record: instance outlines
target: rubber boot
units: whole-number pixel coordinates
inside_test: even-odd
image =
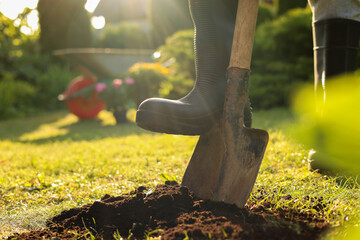
[[[334,76],[354,71],[356,68],[356,62],[358,54],[360,29],[360,22],[348,19],[340,19],[329,19],[318,21],[313,24],[314,52],[314,71],[315,77],[314,82],[314,86],[316,93],[323,97],[323,101],[326,102],[326,80]],[[317,170],[321,173],[330,175],[334,175],[334,171],[330,167],[326,166],[326,160],[320,160],[315,151],[311,151],[309,158],[309,170]]]
[[[136,121],[139,126],[145,129],[157,132],[188,135],[199,135],[209,130],[214,123],[218,122],[223,110],[224,99],[226,84],[226,72],[229,62],[235,22],[237,5],[237,0],[189,0],[190,9],[194,25],[195,33],[194,39],[195,57],[196,79],[195,85],[190,93],[184,97],[178,100],[172,100],[157,98],[148,99],[141,103],[137,112]]]

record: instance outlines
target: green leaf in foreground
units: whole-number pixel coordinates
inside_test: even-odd
[[[326,88],[326,99],[324,103],[322,94],[314,97],[314,91],[312,86],[307,87],[300,91],[297,95],[294,102],[294,109],[300,116],[300,121],[296,127],[296,135],[300,141],[308,147],[316,150],[320,159],[322,159],[337,168],[345,169],[355,174],[360,173],[360,112],[359,108],[360,104],[360,75],[347,75],[328,82]]]

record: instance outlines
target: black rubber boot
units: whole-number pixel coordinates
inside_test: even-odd
[[[315,77],[314,86],[317,94],[321,94],[323,96],[323,100],[326,101],[325,88],[326,90],[326,80],[337,75],[354,71],[356,68],[356,62],[358,54],[360,30],[360,22],[347,19],[326,19],[313,23],[314,51],[314,69]],[[318,170],[320,173],[334,175],[336,172],[326,165],[326,159],[320,159],[316,152],[312,152],[309,156],[309,170]]]
[[[356,68],[356,61],[358,53],[359,43],[360,22],[347,19],[326,19],[313,23],[314,51],[315,80],[314,84],[318,94],[325,94],[325,83],[326,79],[341,74],[354,71]]]
[[[223,110],[224,97],[226,85],[226,72],[229,62],[235,22],[237,5],[237,0],[189,0],[189,3],[195,30],[195,55],[196,81],[194,87],[190,93],[184,97],[178,100],[172,100],[156,98],[147,99],[140,105],[137,112],[136,121],[139,126],[145,129],[157,132],[188,135],[199,135],[210,129],[212,125],[219,120]]]

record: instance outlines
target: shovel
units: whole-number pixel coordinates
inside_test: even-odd
[[[228,74],[223,116],[215,126],[209,131],[200,137],[194,152],[183,177],[182,185],[186,186],[192,190],[198,197],[206,199],[211,199],[228,203],[235,204],[239,207],[244,206],[250,194],[255,182],[269,138],[268,133],[263,130],[251,128],[244,125],[244,111],[249,104],[248,99],[248,84],[250,72],[250,66],[259,0],[239,0],[234,36]]]

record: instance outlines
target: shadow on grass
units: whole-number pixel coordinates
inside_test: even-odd
[[[131,122],[119,125],[115,125],[115,121],[111,113],[105,111],[101,112],[98,119],[81,120],[66,111],[58,111],[40,115],[33,117],[0,121],[0,141],[10,140],[9,141],[24,143],[43,144],[59,141],[90,141],[112,137],[122,137],[131,135],[152,134],[156,134],[137,127],[135,123]],[[255,112],[253,117],[254,121],[254,127],[265,129],[281,129],[294,118],[291,112],[286,109],[275,109],[270,111],[259,111]]]
[[[4,140],[17,141],[23,134],[27,133],[32,132],[39,128],[41,125],[48,124],[55,122],[62,118],[69,113],[65,111],[57,111],[59,112],[54,112],[50,114],[43,113],[38,115],[26,118],[21,118],[9,119],[0,121],[0,140]]]
[[[9,140],[14,142],[38,144],[44,144],[59,141],[90,141],[113,137],[122,137],[132,135],[155,134],[139,128],[136,124],[132,122],[116,125],[109,115],[94,119],[80,120],[73,115],[65,112],[58,112],[50,113],[46,115],[29,118],[11,120],[0,122],[0,140]]]

